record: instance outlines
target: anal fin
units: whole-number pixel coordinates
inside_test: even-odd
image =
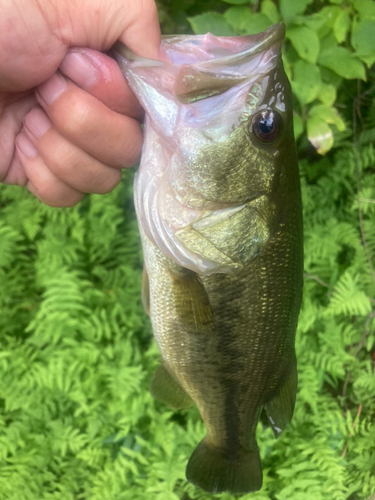
[[[294,359],[287,377],[283,383],[277,395],[268,403],[265,406],[266,413],[270,423],[274,431],[275,437],[278,437],[290,422],[292,418],[294,409],[297,389],[297,372],[296,361]]]
[[[193,401],[167,370],[164,366],[160,366],[155,372],[150,385],[150,394],[156,399],[164,403],[168,406],[175,409],[182,409],[190,407],[194,405]]]

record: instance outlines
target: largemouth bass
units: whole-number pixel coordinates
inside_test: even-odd
[[[284,24],[277,24],[260,34],[243,37],[189,36],[165,36],[162,43],[171,63],[140,58],[120,44],[115,45],[116,57],[127,79],[146,111],[144,147],[140,167],[135,178],[135,203],[144,252],[143,302],[152,320],[153,331],[162,356],[162,363],[151,383],[152,395],[174,408],[184,408],[196,403],[208,433],[194,451],[187,465],[187,480],[207,491],[241,493],[259,490],[262,484],[262,470],[256,438],[256,427],[262,412],[266,415],[277,437],[292,419],[297,387],[297,378],[294,340],[302,288],[302,223],[300,187],[292,121],[291,89],[281,62],[281,46],[284,36]]]

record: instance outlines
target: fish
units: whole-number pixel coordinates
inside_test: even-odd
[[[283,68],[281,46],[286,32],[282,22],[258,34],[239,37],[219,37],[211,34],[163,36],[162,46],[170,61],[165,62],[139,57],[119,42],[114,47],[115,57],[132,89],[145,109],[144,142],[141,161],[134,181],[134,197],[144,256],[142,299],[146,311],[150,316],[154,335],[161,354],[161,363],[151,382],[151,395],[176,410],[196,405],[204,422],[207,434],[194,450],[187,464],[186,477],[191,483],[208,492],[242,494],[262,488],[262,467],[256,437],[257,423],[265,417],[277,437],[291,421],[297,392],[297,369],[294,343],[302,292],[303,250],[302,206],[296,147],[293,132],[292,97],[290,84]]]

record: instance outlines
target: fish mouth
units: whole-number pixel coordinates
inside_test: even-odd
[[[285,36],[285,23],[277,23],[261,33],[246,36],[222,37],[208,33],[204,35],[168,35],[162,37],[162,45],[171,62],[165,62],[138,56],[119,41],[113,46],[115,58],[121,67],[125,66],[135,70],[166,71],[174,81],[173,95],[183,104],[188,104],[220,94],[258,75],[266,74],[280,56],[282,42]]]
[[[162,35],[162,41],[163,45],[168,55],[169,49],[173,52],[173,48],[182,44],[196,46],[196,43],[213,40],[217,44],[221,45],[222,53],[211,53],[208,60],[199,61],[195,61],[194,67],[205,69],[214,68],[221,66],[234,66],[241,64],[278,44],[281,44],[285,37],[285,24],[281,22],[270,26],[265,32],[252,35],[228,37],[229,36],[216,36],[209,33],[202,35]],[[118,40],[111,49],[115,52],[140,66],[151,67],[165,66],[171,63],[165,62],[154,59],[145,58],[137,55],[125,45]],[[171,60],[172,64],[174,64],[172,57]]]
[[[281,22],[271,26],[263,32],[254,35],[231,37],[217,37],[211,34],[201,35],[194,35],[195,42],[205,38],[213,37],[217,40],[222,40],[227,47],[227,50],[232,53],[219,57],[215,57],[210,60],[199,62],[194,67],[204,66],[205,69],[227,66],[233,66],[242,64],[279,43],[281,44],[285,37],[285,24]],[[179,36],[169,35],[162,38],[169,44],[176,44],[182,42],[188,42],[192,37],[191,35],[185,36]],[[239,49],[238,53],[235,48]]]

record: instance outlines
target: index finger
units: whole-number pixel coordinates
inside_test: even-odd
[[[74,47],[68,51],[68,53],[60,65],[60,71],[73,81],[80,88],[88,92],[99,100],[112,110],[118,113],[126,115],[139,120],[143,119],[143,110],[136,97],[130,88],[119,67],[113,59],[102,53],[92,49],[86,48]]]

